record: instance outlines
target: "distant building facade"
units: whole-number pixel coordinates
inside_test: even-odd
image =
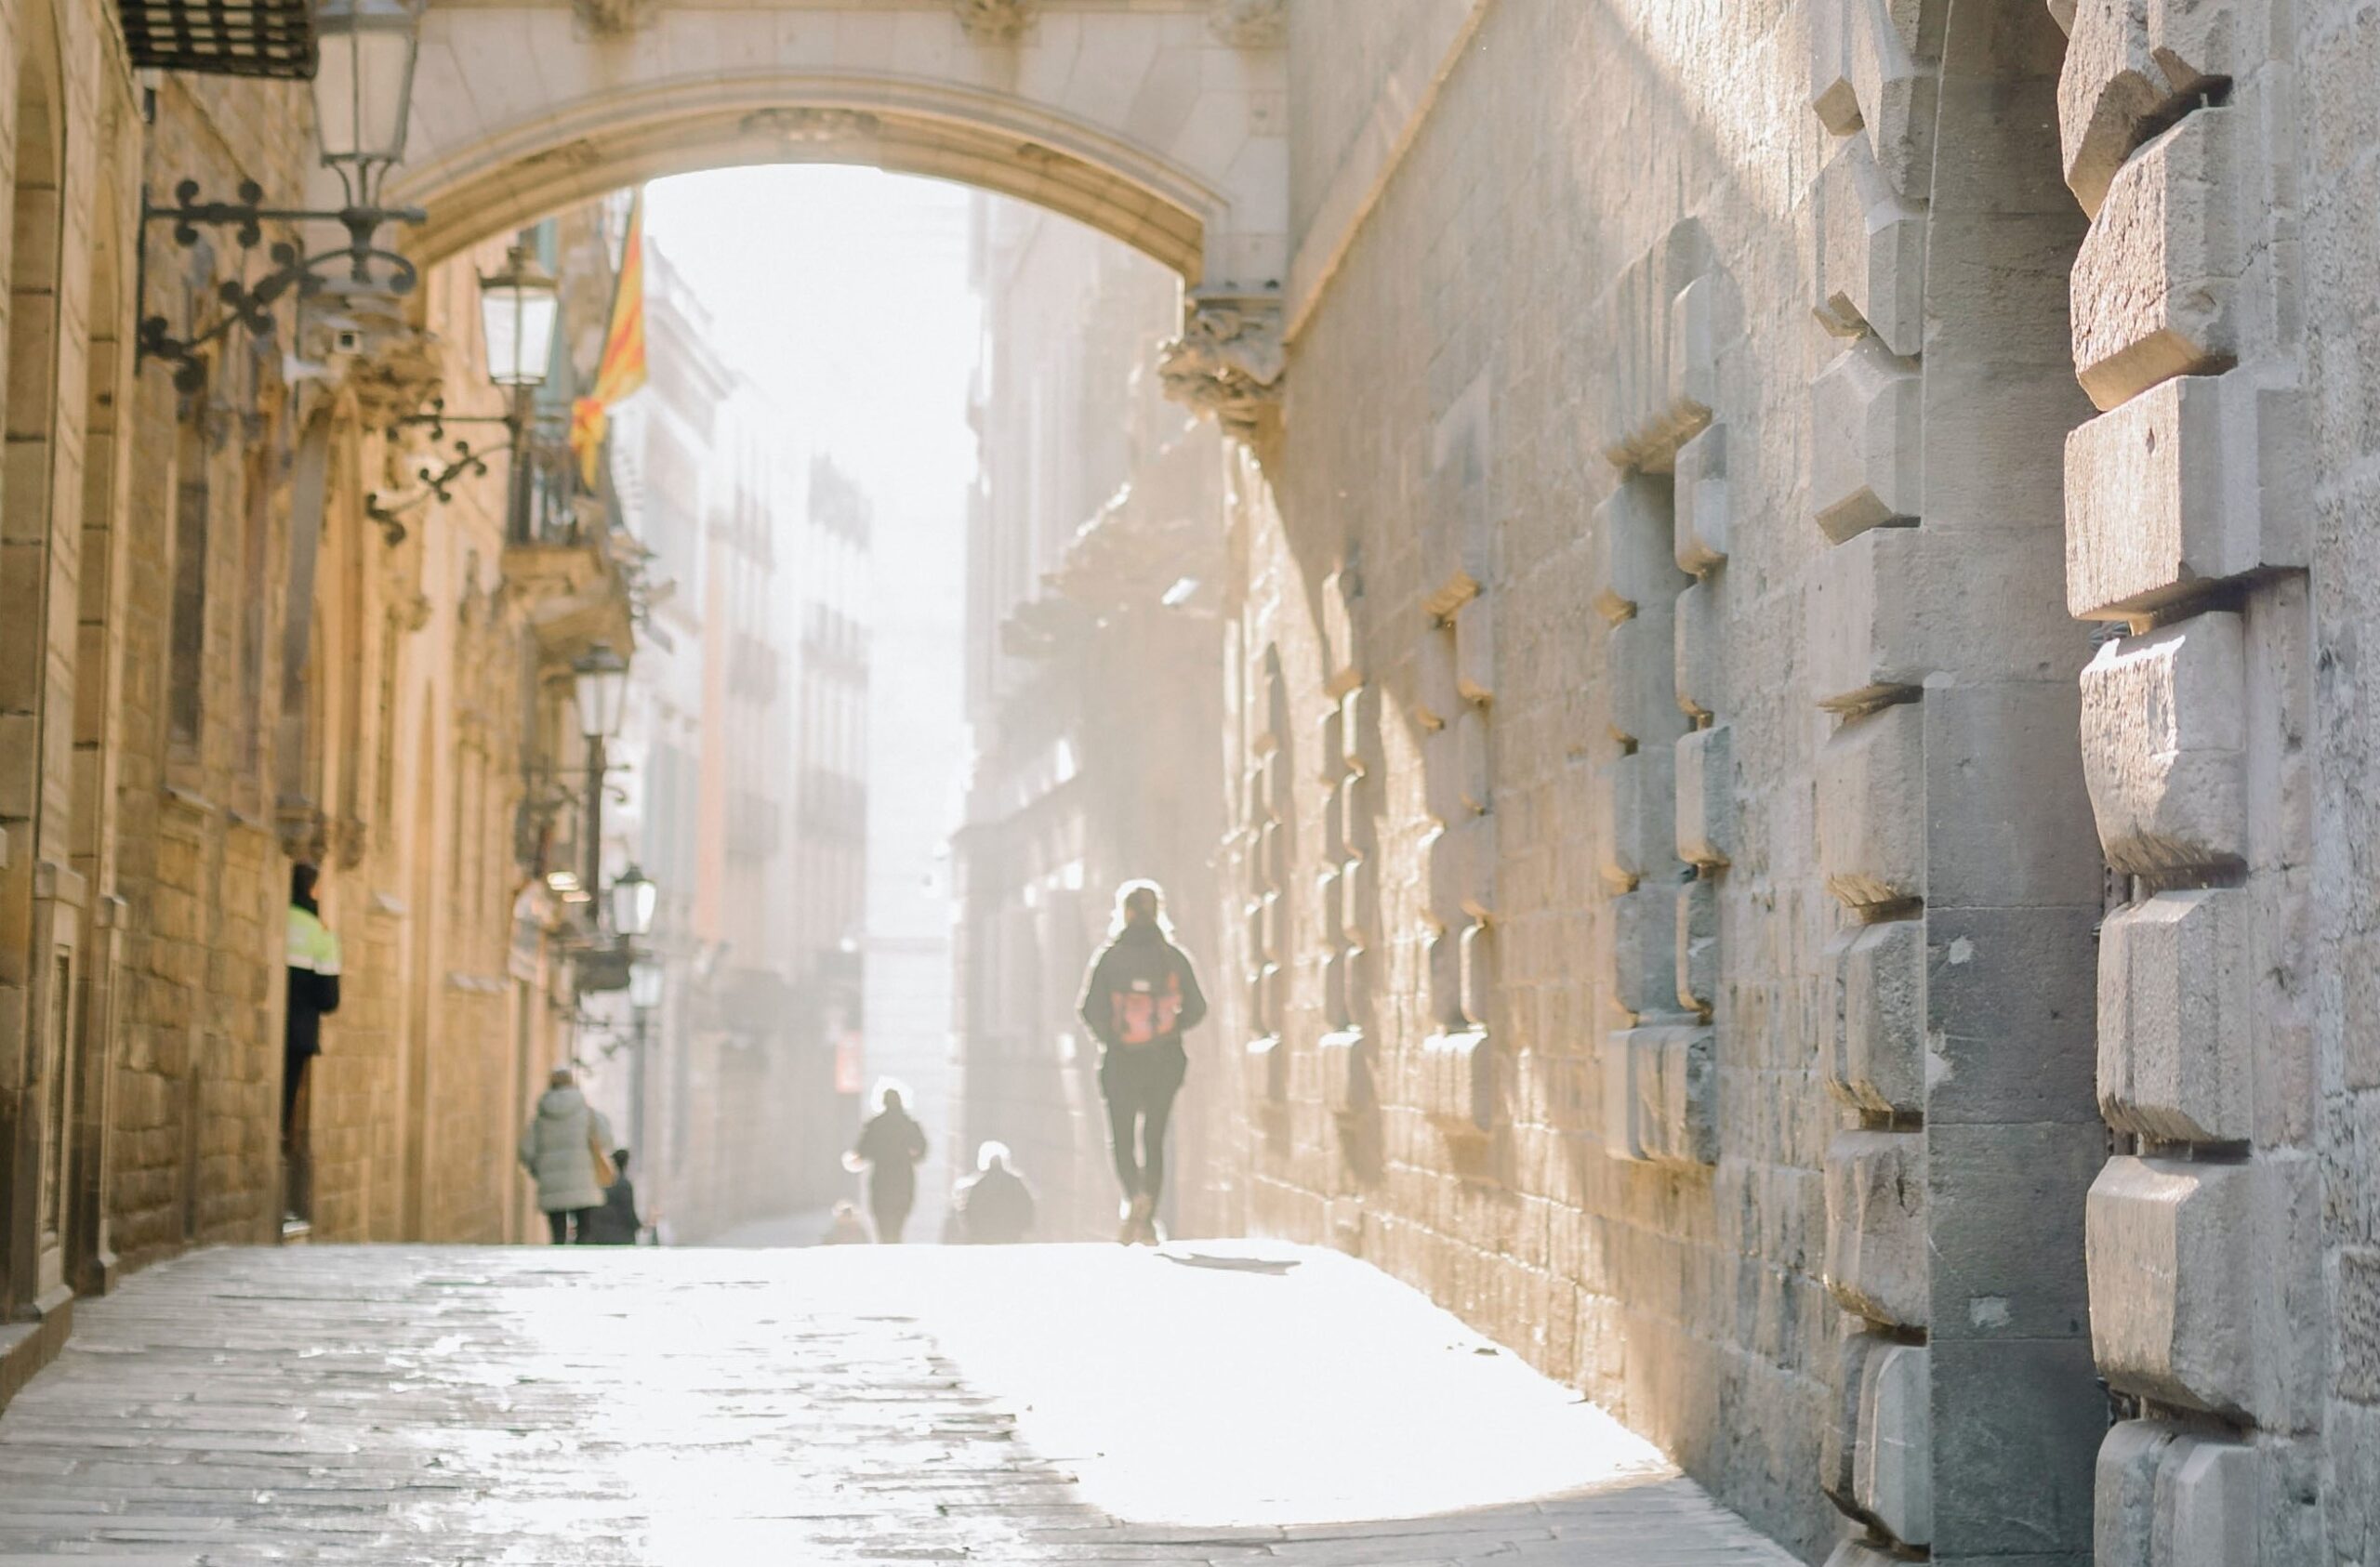
[[[625,994],[600,1000],[607,1038],[596,1076],[598,1103],[618,1105],[619,1129],[641,1134],[640,1195],[677,1238],[696,1239],[831,1198],[853,1098],[836,1092],[836,1043],[857,1002],[842,1003],[865,861],[865,769],[853,758],[865,735],[837,693],[865,676],[865,635],[854,613],[865,601],[866,504],[808,454],[803,434],[731,364],[702,306],[658,244],[648,247],[648,387],[619,413],[614,467],[654,590],[644,653],[636,663],[618,782],[625,801],[606,853],[614,876],[633,863],[660,886],[660,914],[648,944],[666,974],[660,1004],[639,1024]]]
[[[1042,1234],[1058,1240],[1114,1232],[1117,1199],[1096,1075],[1097,1049],[1074,1013],[1084,966],[1106,934],[1115,886],[1131,876],[1163,881],[1181,941],[1210,963],[1220,938],[1214,859],[1223,830],[1221,759],[1223,458],[1217,432],[1166,400],[1154,373],[1157,347],[1179,324],[1178,281],[1161,268],[1073,222],[1003,200],[976,199],[973,270],[985,306],[985,359],[979,371],[980,469],[969,528],[965,686],[973,748],[963,824],[956,841],[961,1152],[988,1138],[1007,1142],[1041,1193]],[[1227,1223],[1233,1200],[1231,1163],[1200,1142],[1229,1124],[1179,1120],[1169,1221],[1197,1229]],[[1236,1096],[1236,1073],[1210,1029],[1195,1034],[1190,1096]]]
[[[824,1205],[846,1188],[837,1160],[857,1128],[866,1072],[865,955],[867,869],[869,683],[871,679],[874,507],[860,486],[826,454],[808,464],[804,526],[795,546],[797,593],[791,607],[799,642],[793,679],[795,810],[790,837],[792,1028],[810,1084],[785,1161],[802,1205]]]

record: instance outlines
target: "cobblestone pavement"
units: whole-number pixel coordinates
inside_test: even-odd
[[[1790,1561],[1618,1426],[1393,1282],[1337,1255],[1280,1247],[611,1251],[380,1247],[207,1251],[137,1276],[113,1297],[82,1306],[69,1350],[0,1416],[0,1563],[667,1563],[963,1562],[1290,1562],[1328,1567],[1451,1562],[1788,1566]]]

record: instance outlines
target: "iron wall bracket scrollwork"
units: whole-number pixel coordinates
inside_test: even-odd
[[[464,476],[484,476],[487,472],[485,453],[475,450],[469,441],[458,437],[452,443],[455,456],[443,467],[435,469],[426,464],[416,472],[421,488],[390,502],[383,502],[377,491],[366,493],[364,500],[365,514],[382,528],[386,541],[392,548],[408,535],[401,515],[434,500],[443,504],[452,501],[451,485]]]
[[[174,385],[184,393],[196,392],[205,384],[205,349],[240,326],[258,335],[270,329],[271,309],[285,297],[311,296],[326,281],[326,270],[343,258],[354,282],[374,283],[398,296],[411,292],[417,281],[416,268],[404,255],[374,243],[378,230],[390,221],[418,225],[428,217],[419,207],[389,208],[359,203],[334,211],[264,206],[261,186],[244,180],[233,202],[202,201],[197,181],[186,179],[177,185],[174,205],[156,205],[142,192],[142,224],[170,222],[174,242],[184,251],[197,247],[204,229],[228,229],[242,250],[253,250],[262,243],[265,223],[336,222],[350,235],[346,245],[309,255],[290,242],[275,242],[267,252],[272,268],[253,283],[237,277],[221,281],[216,291],[225,311],[210,325],[190,337],[175,337],[165,316],[147,313],[145,245],[140,274],[141,319],[137,336],[136,359],[172,363]]]
[[[400,515],[434,500],[443,505],[452,501],[451,485],[460,478],[485,476],[487,453],[475,448],[468,439],[453,440],[454,458],[439,470],[425,465],[416,472],[421,488],[385,503],[376,490],[365,496],[366,514],[382,528],[387,542],[392,548],[408,535]],[[409,428],[425,428],[433,445],[447,442],[447,426],[496,426],[508,430],[517,454],[520,431],[516,415],[463,415],[447,414],[443,397],[431,398],[423,412],[394,419],[385,429],[392,441]]]

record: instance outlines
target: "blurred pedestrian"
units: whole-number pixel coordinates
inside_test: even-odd
[[[1121,1244],[1159,1243],[1155,1215],[1162,1191],[1165,1138],[1172,1103],[1186,1075],[1187,1059],[1182,1034],[1203,1020],[1208,1008],[1190,960],[1173,942],[1157,882],[1137,879],[1119,886],[1110,941],[1089,967],[1078,1010],[1084,1023],[1103,1047],[1098,1076],[1108,1109],[1115,1165],[1124,1192],[1118,1237]]]
[[[988,1139],[978,1148],[977,1173],[960,1181],[954,1195],[954,1210],[960,1221],[960,1239],[969,1244],[1016,1244],[1027,1238],[1036,1223],[1036,1203],[1031,1188],[1012,1167],[1010,1152],[1004,1143]]]
[[[538,1205],[547,1217],[553,1244],[587,1241],[586,1220],[603,1203],[605,1192],[615,1179],[611,1129],[607,1120],[592,1109],[577,1086],[570,1065],[554,1067],[547,1090],[522,1134],[518,1151],[520,1161],[536,1181]]]
[[[859,1244],[868,1244],[871,1238],[869,1232],[855,1205],[848,1201],[839,1201],[833,1207],[828,1227],[820,1243],[826,1245]]]
[[[282,1100],[282,1130],[284,1146],[291,1139],[298,1096],[310,1063],[320,1052],[320,1017],[336,1012],[339,1007],[341,963],[339,942],[322,922],[317,896],[319,871],[312,863],[293,864],[286,923],[287,995],[284,1028],[284,1073]]]
[[[624,1148],[613,1152],[612,1160],[616,1173],[611,1186],[604,1192],[602,1203],[585,1218],[581,1227],[580,1244],[606,1245],[634,1245],[639,1244],[643,1223],[638,1213],[635,1192],[628,1172],[631,1152]]]
[[[866,1196],[879,1244],[897,1244],[915,1202],[916,1168],[928,1151],[922,1127],[906,1113],[901,1086],[890,1079],[879,1083],[876,1092],[878,1110],[866,1123],[845,1165],[866,1170]]]

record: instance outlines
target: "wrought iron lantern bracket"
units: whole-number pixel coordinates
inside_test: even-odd
[[[188,394],[199,390],[205,382],[205,349],[241,326],[258,335],[270,329],[271,309],[286,296],[308,296],[323,286],[335,265],[344,259],[352,282],[376,284],[400,296],[415,288],[418,276],[415,264],[401,253],[376,244],[377,232],[389,222],[420,225],[428,215],[419,207],[390,208],[360,202],[333,211],[264,206],[261,186],[244,180],[233,202],[203,201],[198,181],[185,178],[176,189],[174,205],[157,205],[142,191],[142,223],[170,222],[175,244],[186,250],[197,247],[204,229],[228,230],[244,252],[260,245],[265,223],[332,222],[344,227],[350,238],[346,245],[309,255],[290,242],[275,242],[267,252],[272,268],[253,283],[236,277],[220,282],[216,293],[225,310],[210,326],[190,337],[175,337],[165,316],[147,313],[145,245],[140,274],[141,319],[137,336],[136,359],[171,363],[176,388]]]

